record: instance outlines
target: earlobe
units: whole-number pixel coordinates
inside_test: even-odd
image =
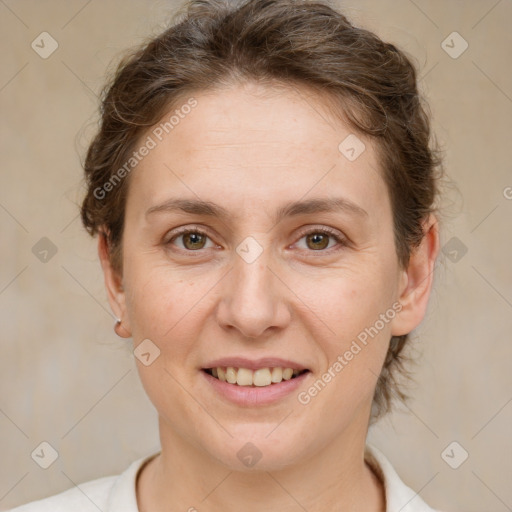
[[[130,328],[128,322],[126,311],[125,293],[122,282],[122,276],[112,267],[111,257],[108,242],[108,237],[104,232],[100,232],[98,239],[98,253],[104,275],[104,281],[110,306],[114,314],[119,320],[114,327],[115,332],[121,337],[126,338],[131,336]]]
[[[435,264],[439,250],[439,236],[437,219],[431,214],[424,224],[424,234],[421,244],[412,251],[407,269],[403,271],[401,278],[399,300],[402,306],[400,313],[394,320],[392,326],[392,335],[397,336],[408,334],[420,324],[425,315],[433,282]]]
[[[118,319],[115,324],[114,326],[114,330],[117,335],[122,338],[127,338],[131,337],[131,332],[126,329],[123,325],[121,319]]]

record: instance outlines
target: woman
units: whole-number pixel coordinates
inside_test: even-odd
[[[430,145],[429,121],[418,94],[415,68],[401,51],[356,26],[325,3],[288,0],[252,0],[230,4],[217,1],[191,0],[181,20],[121,63],[103,98],[100,130],[88,149],[85,166],[88,190],[82,206],[82,221],[91,234],[99,234],[99,254],[118,335],[132,340],[141,381],[159,416],[161,452],[134,462],[122,475],[92,481],[58,495],[17,508],[21,511],[181,511],[278,510],[394,512],[424,512],[433,510],[401,480],[383,454],[365,441],[369,425],[390,410],[392,397],[407,398],[396,379],[401,367],[408,334],[420,324],[426,311],[440,241],[435,211],[440,165],[437,153]]]

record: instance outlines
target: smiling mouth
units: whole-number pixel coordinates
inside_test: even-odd
[[[293,379],[305,373],[309,372],[309,370],[300,370],[291,368],[275,367],[271,368],[269,367],[253,370],[245,368],[225,367],[218,367],[214,368],[206,368],[202,370],[211,376],[223,382],[239,386],[265,387],[280,383],[284,381]]]

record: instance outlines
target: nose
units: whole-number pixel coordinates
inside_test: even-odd
[[[270,251],[263,251],[256,261],[249,263],[235,253],[233,269],[225,276],[222,283],[221,298],[217,308],[217,320],[220,326],[226,329],[236,329],[246,338],[262,338],[279,329],[283,329],[290,322],[291,314],[289,304],[286,297],[288,289],[277,275],[272,262],[266,253]]]

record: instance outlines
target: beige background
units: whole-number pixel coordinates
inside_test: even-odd
[[[1,367],[0,372],[0,510],[62,491],[84,481],[121,472],[132,461],[159,449],[156,416],[139,383],[129,344],[114,335],[94,243],[84,232],[77,217],[77,204],[82,194],[80,161],[94,121],[98,94],[111,61],[122,50],[161,30],[178,3],[131,1],[4,1],[0,2],[0,37],[3,50],[0,69],[1,148],[0,227],[2,255],[0,270]],[[421,86],[430,101],[439,140],[446,149],[446,168],[455,185],[449,190],[442,244],[456,236],[468,251],[457,263],[453,252],[440,258],[429,314],[414,340],[420,355],[413,401],[373,428],[368,437],[388,456],[402,479],[434,507],[447,511],[498,512],[512,510],[511,463],[512,390],[510,374],[512,311],[511,221],[512,217],[512,180],[510,149],[512,125],[511,0],[432,0],[353,0],[340,3],[349,17],[414,55],[421,70]],[[56,462],[44,471],[31,458],[31,453],[44,440],[60,453]],[[42,31],[48,31],[60,46],[48,59],[41,59],[30,44]],[[459,58],[453,60],[440,45],[451,32],[458,31],[470,46]],[[458,470],[449,467],[440,454],[454,440],[470,454]],[[58,252],[44,264],[31,250],[42,237],[50,238]]]

